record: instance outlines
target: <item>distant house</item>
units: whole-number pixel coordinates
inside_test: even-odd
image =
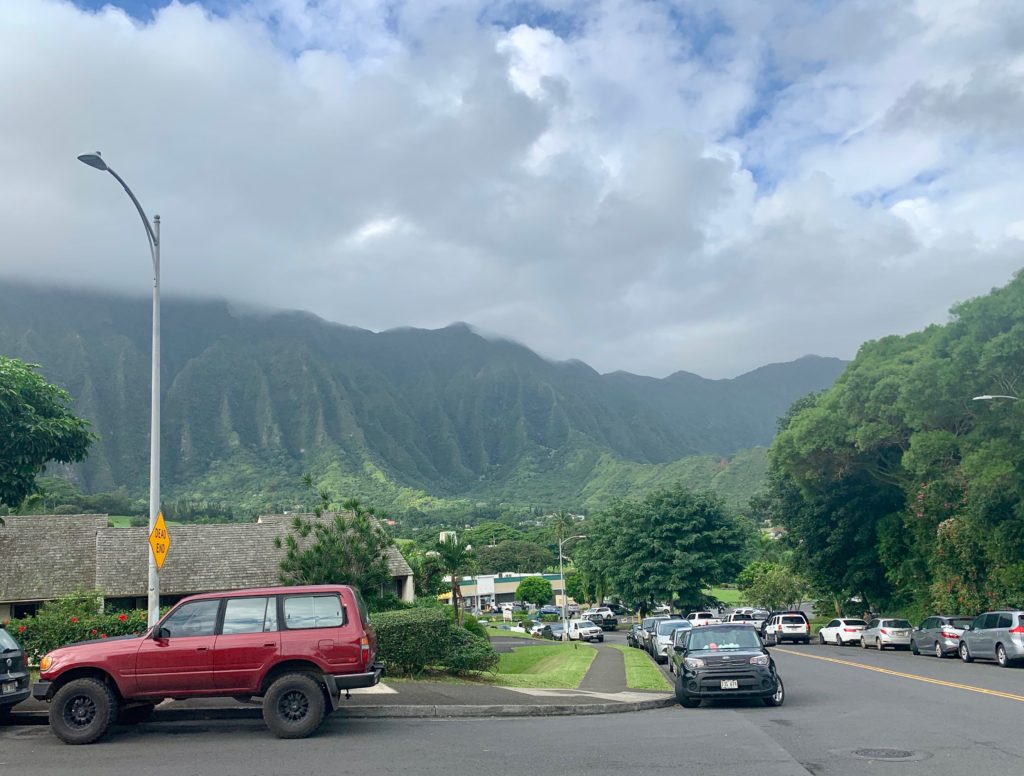
[[[0,527],[0,620],[34,613],[40,604],[80,589],[100,591],[107,603],[123,607],[146,608],[149,543],[147,528],[108,528],[107,515],[32,515],[4,517],[5,525]],[[279,585],[279,563],[285,551],[275,547],[275,538],[287,536],[294,517],[315,518],[311,515],[267,515],[247,523],[171,526],[171,546],[161,573],[161,604],[168,604],[193,593]],[[388,561],[393,581],[380,592],[389,592],[410,603],[415,598],[412,569],[394,545],[388,550]]]

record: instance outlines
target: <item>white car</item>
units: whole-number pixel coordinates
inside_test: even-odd
[[[681,630],[690,630],[693,626],[688,620],[676,619],[664,619],[658,621],[655,626],[654,636],[651,641],[654,653],[653,657],[657,663],[668,663],[675,633]]]
[[[712,612],[706,611],[700,612],[692,612],[687,615],[685,619],[689,621],[694,627],[697,627],[722,623],[721,619],[715,616]]]
[[[604,633],[602,629],[590,621],[585,619],[572,620],[568,624],[568,640],[593,641],[604,642]]]
[[[786,640],[795,642],[809,643],[810,635],[809,621],[801,614],[775,614],[765,624],[765,642],[770,645],[779,644]]]
[[[861,619],[833,619],[826,625],[819,629],[818,638],[820,644],[833,644],[840,646],[859,643],[860,635],[867,623]]]

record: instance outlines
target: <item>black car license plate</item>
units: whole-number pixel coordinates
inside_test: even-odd
[[[720,684],[722,690],[733,690],[738,689],[739,685],[738,680],[721,680]]]
[[[4,682],[0,690],[0,694],[11,694],[17,691],[17,682]]]

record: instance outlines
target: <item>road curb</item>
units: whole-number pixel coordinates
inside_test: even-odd
[[[676,704],[675,697],[665,696],[643,701],[571,704],[494,704],[490,705],[464,704],[417,704],[364,705],[338,708],[331,716],[342,718],[443,718],[564,716],[627,713],[663,708]],[[220,708],[165,709],[155,711],[150,722],[163,722],[262,719],[262,710],[258,705]],[[13,713],[7,721],[7,726],[24,725],[44,725],[48,723],[46,712]]]

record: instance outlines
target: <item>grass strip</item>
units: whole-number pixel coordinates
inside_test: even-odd
[[[628,689],[645,690],[671,691],[672,687],[657,666],[644,651],[619,644],[607,644],[623,653],[625,663],[626,681]]]
[[[489,637],[516,638],[531,640],[533,639],[532,635],[518,632],[487,627],[484,627]]]
[[[515,649],[511,652],[501,654],[498,666],[490,681],[497,685],[515,687],[576,689],[581,682],[597,653],[593,647],[576,643],[566,643]]]

